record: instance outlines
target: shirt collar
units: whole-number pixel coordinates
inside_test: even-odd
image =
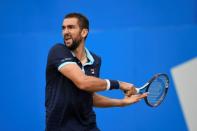
[[[85,50],[87,57],[89,61],[82,66],[91,65],[94,63],[94,59],[90,52],[86,47]],[[74,57],[76,57],[74,53],[74,52],[71,51],[71,52]]]

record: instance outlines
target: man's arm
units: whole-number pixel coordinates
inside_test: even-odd
[[[93,98],[93,105],[96,107],[103,107],[101,108],[108,107],[120,107],[136,103],[137,102],[146,97],[147,97],[147,93],[146,93],[139,95],[135,95],[129,96],[129,97],[125,95],[126,96],[122,99],[114,99],[110,98],[94,93]]]
[[[88,91],[91,92],[95,92],[102,91],[107,89],[107,84],[106,80],[100,79],[92,76],[88,76],[83,72],[81,70],[77,64],[69,64],[60,68],[59,70],[62,74],[73,82],[76,86],[82,90]],[[125,82],[120,82],[120,89],[124,90],[125,91],[131,90],[133,87],[134,89],[133,85]]]

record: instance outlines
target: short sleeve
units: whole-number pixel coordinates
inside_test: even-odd
[[[57,67],[55,68],[59,69],[57,70],[62,69],[60,68],[68,64],[76,64],[75,60],[69,49],[65,48],[67,47],[62,44],[56,44],[56,45],[52,47],[50,51],[49,50],[48,59],[47,66]]]

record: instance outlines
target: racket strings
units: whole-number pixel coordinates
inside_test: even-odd
[[[149,94],[147,98],[147,99],[149,103],[150,104],[154,106],[158,105],[164,98],[165,96],[165,90],[166,86],[165,82],[166,84],[166,79],[160,78],[157,79],[151,83],[148,89]]]

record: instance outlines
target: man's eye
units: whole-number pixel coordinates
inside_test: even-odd
[[[67,27],[70,29],[74,29],[76,27],[72,25]]]
[[[77,27],[73,25],[69,25],[67,26],[62,26],[62,30],[68,29],[66,30],[74,29]]]

